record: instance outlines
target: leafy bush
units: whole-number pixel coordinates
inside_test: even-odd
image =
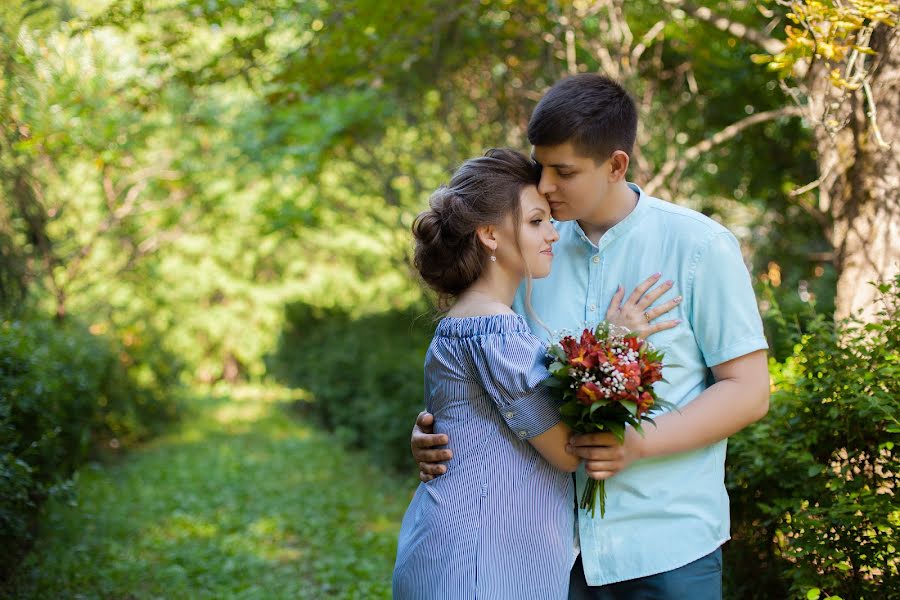
[[[836,595],[846,600],[860,598],[900,598],[897,544],[900,516],[895,497],[900,469],[896,446],[900,425],[900,275],[891,283],[880,286],[883,307],[876,322],[864,324],[850,319],[836,326],[820,316],[796,344],[793,356],[782,363],[770,363],[775,387],[768,417],[731,438],[729,450],[728,486],[731,494],[734,538],[726,551],[729,596],[736,598],[804,597],[808,594]]]
[[[395,469],[409,469],[413,466],[407,443],[415,416],[423,407],[423,371],[424,357],[435,327],[426,308],[415,307],[402,311],[393,311],[356,318],[344,310],[318,308],[300,302],[287,306],[287,324],[271,366],[279,378],[290,385],[302,387],[314,394],[311,401],[301,401],[298,406],[322,425],[335,432],[339,439],[350,446],[368,448],[377,462]]]
[[[126,445],[150,435],[156,428],[176,415],[176,405],[170,393],[177,373],[177,363],[160,356],[154,360],[167,365],[165,369],[156,368],[110,338],[92,335],[77,323],[60,324],[46,320],[34,319],[26,321],[0,321],[0,565],[0,578],[8,574],[29,542],[36,515],[41,504],[55,490],[64,489],[71,474],[89,455],[94,446],[104,441],[113,441],[116,446]]]

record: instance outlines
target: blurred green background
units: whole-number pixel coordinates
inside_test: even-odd
[[[897,3],[873,1],[837,5],[800,2],[552,1],[87,0],[3,0],[0,14],[0,595],[15,598],[388,598],[399,521],[417,482],[407,440],[421,401],[422,361],[435,323],[434,299],[420,287],[409,266],[412,219],[458,163],[495,145],[529,151],[525,132],[530,112],[548,86],[571,72],[601,71],[623,81],[639,103],[642,124],[629,178],[653,194],[701,211],[731,228],[742,242],[770,340],[773,395],[770,416],[731,439],[728,467],[734,538],[724,549],[728,598],[898,598],[896,437],[900,430],[897,254],[896,129]],[[797,42],[805,26],[819,46]],[[871,247],[877,260],[857,260]],[[852,81],[835,81],[832,66]]]

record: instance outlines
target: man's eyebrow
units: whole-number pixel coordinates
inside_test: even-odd
[[[557,169],[563,169],[561,168],[571,169],[576,168],[574,164],[561,163],[557,163],[546,165],[542,164],[535,156],[533,153],[531,156],[532,160],[543,167],[551,167]]]

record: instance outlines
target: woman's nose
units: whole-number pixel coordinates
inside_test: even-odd
[[[550,227],[550,235],[546,239],[551,243],[555,242],[559,240],[559,234],[554,225],[551,222]]]

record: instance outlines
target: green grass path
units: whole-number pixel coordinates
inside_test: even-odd
[[[87,465],[77,476],[74,502],[49,502],[39,540],[6,594],[13,598],[96,598],[121,600],[163,598],[390,598],[390,579],[400,521],[416,481],[393,478],[368,465],[364,454],[347,453],[323,433],[287,415],[281,402],[250,390],[227,398],[209,399],[179,430],[135,451],[113,465]]]

